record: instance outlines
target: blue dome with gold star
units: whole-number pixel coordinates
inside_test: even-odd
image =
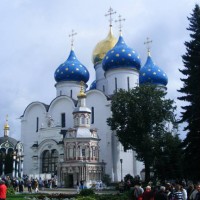
[[[103,68],[106,71],[113,69],[125,67],[123,68],[130,68],[139,70],[141,66],[141,62],[138,54],[132,49],[126,45],[122,36],[120,36],[117,43],[116,44],[110,51],[108,51],[104,58],[102,62]]]
[[[161,85],[166,86],[168,82],[168,79],[166,73],[153,62],[151,57],[150,54],[147,58],[147,60],[144,66],[141,68],[139,76],[139,84],[148,84],[148,83],[157,85]]]
[[[80,63],[75,54],[73,50],[72,49],[69,55],[69,56],[66,61],[57,68],[54,74],[54,79],[55,77],[56,82],[67,81],[82,81],[86,83],[89,79],[89,73],[86,67]]]

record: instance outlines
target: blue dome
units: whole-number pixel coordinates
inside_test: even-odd
[[[102,62],[103,68],[106,72],[107,71],[111,69],[122,68],[122,67],[126,68],[130,68],[139,70],[141,66],[141,62],[138,54],[132,49],[127,46],[122,36],[120,36],[117,43],[112,49],[108,51],[104,58]]]
[[[82,81],[86,83],[89,79],[89,73],[86,67],[81,64],[76,57],[76,56],[73,50],[71,50],[70,54],[66,61],[57,68],[54,74],[54,79],[55,77],[56,82],[67,81]]]
[[[91,84],[89,89],[92,90],[92,89],[96,89],[96,80],[94,80]]]
[[[145,65],[141,68],[139,76],[139,84],[144,84],[148,83],[158,85],[162,85],[166,86],[168,82],[168,79],[166,73],[156,65],[153,62],[150,56],[148,56]]]

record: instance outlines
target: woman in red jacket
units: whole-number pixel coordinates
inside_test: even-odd
[[[6,186],[4,181],[2,180],[0,180],[0,200],[5,200],[6,198],[7,187]]]

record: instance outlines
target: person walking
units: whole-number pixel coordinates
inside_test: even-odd
[[[175,188],[174,199],[177,200],[184,200],[183,194],[181,190],[181,186],[178,184],[176,184]]]
[[[195,200],[200,200],[200,184],[198,184],[197,187],[197,191],[198,191],[195,197]]]
[[[163,186],[161,186],[159,191],[157,192],[156,193],[154,199],[155,200],[168,200],[168,197],[166,192],[166,188]]]
[[[6,198],[7,187],[6,186],[4,181],[2,180],[0,180],[0,200],[5,200]]]
[[[151,186],[148,185],[145,189],[144,193],[142,195],[142,200],[154,200],[154,195],[152,191],[151,190]]]

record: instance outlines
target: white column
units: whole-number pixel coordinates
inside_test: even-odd
[[[3,160],[2,170],[2,174],[4,177],[5,173],[5,160]]]
[[[15,162],[15,156],[13,156],[13,170],[12,175],[14,179],[15,176],[15,164],[16,160]]]
[[[16,176],[18,179],[19,169],[19,158],[17,158],[16,165]]]
[[[21,173],[21,178],[23,178],[23,157],[21,157],[21,170],[20,175]]]

